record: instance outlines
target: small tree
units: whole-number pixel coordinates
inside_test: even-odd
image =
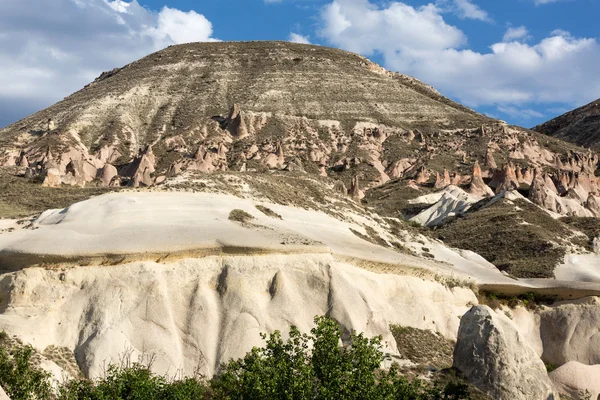
[[[302,334],[294,326],[290,330],[289,339],[285,342],[278,331],[270,335],[264,348],[255,348],[242,359],[233,361],[223,366],[221,375],[212,380],[215,398],[224,399],[306,400],[310,399],[337,400],[386,400],[457,399],[464,398],[450,393],[445,393],[437,388],[429,388],[417,380],[410,382],[399,375],[397,367],[393,367],[387,372],[380,369],[381,363],[384,359],[382,351],[381,336],[369,339],[362,334],[351,334],[351,346],[339,346],[342,333],[340,326],[334,320],[324,317],[317,317],[310,335]]]
[[[40,400],[49,398],[52,391],[49,378],[50,374],[34,366],[32,360],[34,349],[30,346],[17,345],[9,347],[4,345],[0,346],[0,384],[8,395],[13,400]]]

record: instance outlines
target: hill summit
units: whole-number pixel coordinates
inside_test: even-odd
[[[79,170],[84,177],[75,179],[76,183],[100,176],[106,184],[116,175],[115,165],[121,176],[132,178],[139,171],[138,181],[149,184],[151,174],[163,174],[183,166],[172,163],[187,156],[203,159],[202,171],[229,168],[225,155],[232,138],[254,137],[259,150],[276,154],[279,141],[287,150],[309,153],[311,159],[322,159],[325,154],[346,149],[352,131],[386,126],[403,132],[410,129],[476,127],[492,120],[443,97],[434,89],[411,77],[390,72],[358,55],[340,50],[308,45],[283,42],[247,42],[243,43],[197,43],[172,46],[128,65],[105,73],[83,89],[51,107],[0,130],[0,164],[42,165],[39,170],[58,169],[53,173],[64,176],[72,159],[75,163],[70,170]],[[128,166],[149,144],[158,164],[144,173],[135,166]],[[309,143],[311,135],[333,137],[324,144]]]

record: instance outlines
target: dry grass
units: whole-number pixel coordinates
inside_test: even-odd
[[[43,187],[38,183],[29,180],[15,175],[15,170],[11,168],[0,168],[0,218],[18,218],[38,214],[48,209],[64,208],[74,203],[89,199],[91,197],[107,193],[119,189],[113,188],[86,187],[84,188],[63,186],[59,188],[49,188]]]
[[[253,216],[246,212],[242,210],[238,209],[235,209],[230,212],[228,219],[230,220],[242,223],[247,223],[255,219]]]
[[[452,366],[452,357],[454,344],[446,339],[438,333],[428,330],[423,330],[410,327],[405,327],[398,325],[391,325],[390,329],[395,339],[400,356],[417,364],[438,369],[448,368]]]
[[[281,215],[277,214],[277,213],[267,207],[260,205],[256,205],[256,208],[264,214],[272,218],[278,219],[282,220],[282,219]]]

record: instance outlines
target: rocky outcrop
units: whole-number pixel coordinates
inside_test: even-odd
[[[463,373],[467,380],[494,399],[529,400],[544,400],[553,399],[558,397],[548,376],[544,364],[520,334],[512,321],[502,314],[497,314],[486,306],[474,306],[461,319],[456,346],[454,352],[454,366]]]
[[[491,182],[490,181],[490,186],[495,189],[495,193],[498,194],[504,191],[518,189],[519,187],[519,183],[516,176],[515,167],[510,162],[504,165],[503,169],[495,172]]]
[[[234,138],[238,139],[242,139],[248,136],[248,130],[245,122],[243,119],[242,114],[240,108],[238,104],[234,104],[231,108],[228,117],[214,116],[213,115],[212,119],[218,122],[221,128],[228,131]]]
[[[588,197],[585,205],[587,209],[591,211],[593,215],[597,218],[600,218],[600,196],[596,196],[596,193],[590,193]]]
[[[468,289],[449,290],[437,282],[426,282],[414,277],[370,273],[347,264],[336,263],[331,256],[307,254],[283,256],[264,256],[210,257],[177,261],[167,264],[144,262],[107,267],[71,268],[66,272],[34,268],[3,276],[0,286],[5,291],[12,285],[10,299],[13,316],[0,315],[0,329],[9,329],[11,334],[34,339],[37,347],[43,349],[51,345],[69,348],[74,352],[85,376],[103,376],[105,364],[118,361],[125,350],[131,349],[134,361],[139,355],[156,354],[153,371],[160,374],[171,374],[174,369],[191,376],[199,366],[201,373],[211,377],[222,363],[242,356],[254,346],[264,345],[260,332],[287,331],[292,323],[304,332],[310,330],[314,316],[327,314],[341,323],[345,330],[363,332],[368,336],[382,335],[387,352],[395,353],[396,345],[388,325],[397,323],[422,329],[435,329],[452,339],[458,327],[458,318],[464,311],[466,302],[477,300]]]
[[[491,168],[492,169],[496,169],[497,167],[497,165],[492,152],[490,148],[488,148],[485,155],[485,161],[484,163],[485,167]]]
[[[46,175],[42,183],[42,186],[47,187],[51,187],[53,188],[60,187],[62,182],[61,177],[60,171],[56,168],[51,168],[46,171]]]
[[[587,391],[593,400],[600,398],[600,365],[586,365],[575,361],[571,361],[550,372],[549,376],[555,387],[560,392],[568,395],[575,399],[579,399]]]
[[[428,182],[430,176],[427,170],[424,166],[421,166],[418,171],[415,181],[418,184],[422,184]]]
[[[350,188],[348,192],[348,195],[355,199],[359,200],[363,198],[364,194],[360,188],[359,177],[355,175],[352,179]]]
[[[452,179],[451,181],[450,175],[447,169],[444,169],[443,173],[440,177],[440,173],[436,173],[436,180],[434,186],[437,189],[442,189],[452,184]]]
[[[153,180],[151,175],[155,170],[156,159],[153,152],[152,146],[148,145],[144,150],[140,149],[137,157],[126,167],[121,175],[129,179],[129,185],[133,187],[146,186],[153,186]]]
[[[600,364],[600,332],[598,328],[600,324],[600,299],[596,297],[591,297],[574,302],[544,309],[539,313],[541,338],[543,345],[542,360],[557,365],[562,365],[570,361],[575,361],[590,365]]]
[[[481,168],[478,162],[476,161],[473,167],[472,176],[468,191],[469,193],[473,195],[485,197],[494,195],[494,191],[483,181]]]
[[[98,171],[98,178],[101,185],[106,186],[112,186],[116,182],[116,178],[118,178],[118,172],[117,168],[110,164],[106,164],[103,168]]]

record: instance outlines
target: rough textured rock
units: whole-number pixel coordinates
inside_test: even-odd
[[[575,361],[571,361],[550,372],[549,376],[558,392],[567,394],[577,400],[586,390],[590,395],[592,400],[598,399],[600,395],[600,365],[586,365]]]
[[[461,319],[457,342],[454,352],[454,366],[461,371],[471,383],[495,399],[502,399],[545,400],[557,398],[544,364],[518,331],[514,323],[502,314],[497,314],[486,306],[474,306]]]

